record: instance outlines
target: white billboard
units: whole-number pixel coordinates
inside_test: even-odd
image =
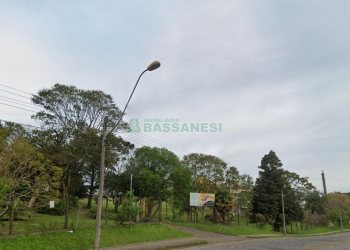
[[[215,194],[203,193],[190,193],[190,206],[203,207],[214,206],[215,202]]]

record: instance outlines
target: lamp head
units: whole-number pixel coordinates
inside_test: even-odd
[[[152,71],[160,67],[160,62],[159,61],[155,61],[151,63],[147,68],[148,71]]]

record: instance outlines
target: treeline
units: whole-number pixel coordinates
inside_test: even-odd
[[[282,191],[283,195],[287,223],[297,221],[312,225],[326,224],[330,221],[337,222],[340,209],[344,215],[343,219],[348,221],[350,209],[349,197],[341,194],[331,194],[325,197],[305,178],[283,169],[281,162],[273,151],[264,156],[259,167],[259,176],[254,184],[251,176],[239,173],[238,169],[215,156],[198,153],[187,154],[181,159],[168,149],[147,147],[135,148],[133,144],[118,137],[118,132],[127,130],[128,126],[126,122],[117,123],[122,114],[109,95],[97,90],[82,90],[72,86],[57,84],[51,88],[42,90],[32,97],[32,101],[43,109],[32,117],[40,126],[36,128],[28,128],[12,123],[5,123],[0,125],[0,219],[9,219],[9,233],[12,234],[13,222],[23,209],[28,208],[43,213],[65,214],[64,228],[68,227],[70,209],[77,205],[79,199],[87,198],[87,208],[91,208],[95,196],[99,188],[99,171],[103,125],[107,127],[106,150],[106,174],[105,197],[112,200],[116,208],[119,220],[125,220],[134,216],[143,221],[150,221],[158,214],[158,219],[162,219],[162,203],[166,202],[172,209],[172,219],[179,219],[183,214],[192,212],[189,206],[189,192],[216,193],[215,204],[212,215],[207,215],[206,220],[230,224],[234,215],[245,215],[252,222],[259,224],[267,223],[280,227],[282,220]],[[54,209],[48,209],[49,200],[55,201],[56,205]],[[117,125],[116,129],[111,131]]]

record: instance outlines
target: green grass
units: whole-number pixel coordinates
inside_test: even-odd
[[[336,226],[332,226],[334,227],[316,227],[305,229],[300,229],[296,230],[294,227],[292,232],[290,229],[290,227],[288,228],[287,233],[293,235],[305,235],[316,234],[320,234],[336,232],[341,232],[341,228]],[[346,229],[345,227],[344,229]]]
[[[28,212],[19,216],[21,220],[15,221],[14,224],[14,235],[25,235],[38,233],[50,231],[55,231],[62,230],[64,225],[64,215],[60,216],[53,215],[41,214],[34,212]],[[83,229],[94,228],[95,224],[95,219],[91,218],[91,213],[90,209],[86,209],[87,200],[80,200],[80,205],[81,209],[76,208],[72,208],[69,215],[68,229],[74,228]],[[108,225],[114,225],[115,223],[113,217],[115,214],[114,210],[114,206],[112,202],[110,202],[109,207],[109,216]],[[0,221],[0,236],[8,234],[8,221]],[[96,206],[93,200],[92,205],[93,210]],[[104,225],[105,221],[103,217],[102,225]],[[103,209],[103,216],[106,210]],[[105,209],[105,202],[103,207]]]
[[[14,235],[24,235],[43,232],[52,231],[62,230],[64,225],[64,216],[56,216],[43,214],[33,213],[30,218],[21,218],[24,220],[16,221],[14,223]],[[78,229],[89,228],[93,228],[95,224],[95,220],[87,218],[84,214],[87,211],[82,211],[78,220],[77,211],[72,211],[72,212],[69,218],[69,227],[70,229],[72,224],[74,227],[78,226]],[[0,224],[0,235],[6,235],[8,232],[8,222],[3,220]],[[112,224],[112,222],[109,223]]]
[[[248,226],[240,224],[240,226],[234,225],[226,225],[210,223],[203,223],[181,222],[177,222],[174,224],[196,228],[201,230],[206,231],[214,232],[228,235],[247,236],[282,236],[282,233],[273,231],[272,227],[268,225],[262,227],[258,227],[254,224],[249,224]],[[340,232],[340,228],[335,226],[336,227],[315,227],[301,230],[300,227],[297,231],[295,226],[292,232],[287,225],[287,235],[294,235],[298,236],[305,235],[319,234],[336,232]]]
[[[13,250],[17,249],[26,250],[32,249],[41,250],[85,250],[93,248],[94,236],[94,229],[83,229],[74,233],[62,232],[25,236],[20,236],[13,238],[0,238],[0,249],[5,250]],[[169,239],[189,236],[189,234],[170,228],[160,224],[145,224],[141,225],[137,225],[121,227],[112,227],[102,228],[101,237],[101,247],[120,245],[132,243]]]
[[[274,235],[278,236],[282,234],[278,232],[274,232],[270,226],[260,227],[256,227],[256,225],[254,224],[249,224],[248,226],[244,225],[238,226],[209,223],[184,223],[180,222],[175,224],[179,225],[191,227],[199,229],[204,231],[208,231],[229,235]]]

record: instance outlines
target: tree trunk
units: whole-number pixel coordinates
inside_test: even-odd
[[[202,210],[202,223],[206,222],[205,221],[205,207],[203,207]]]
[[[159,204],[158,204],[155,211],[154,211],[152,216],[150,217],[153,218],[154,218],[158,212],[159,210]]]
[[[172,204],[172,213],[173,213],[172,217],[175,221],[176,217],[176,210],[174,204]],[[189,220],[189,210],[187,213],[187,220]]]
[[[69,193],[71,178],[71,172],[69,169],[67,172],[66,183],[64,183],[64,189],[65,207],[65,216],[64,229],[68,229],[69,213],[69,201],[70,197]]]
[[[92,170],[90,181],[89,187],[89,191],[87,204],[86,208],[91,208],[91,207],[93,196],[95,190],[94,186],[95,188],[95,170]]]
[[[8,203],[5,208],[0,214],[0,218],[7,213],[9,209],[10,209]]]
[[[237,213],[238,225],[240,225],[240,213],[238,208]]]
[[[107,225],[108,219],[108,211],[109,199],[107,195],[106,198],[106,202],[105,217],[105,227]]]
[[[32,208],[34,204],[37,199],[38,195],[38,191],[37,189],[35,190],[34,191],[31,197],[30,201],[29,201],[27,206],[29,207],[27,208]]]
[[[165,214],[166,220],[167,218],[168,210],[167,212],[168,208],[168,202],[166,202],[165,205],[166,206],[165,209]]]
[[[163,200],[159,199],[158,204],[158,221],[161,222],[162,220],[162,201]]]
[[[151,220],[153,207],[153,202],[149,200],[147,202],[147,216],[148,220]]]
[[[145,217],[145,209],[146,211],[145,206],[145,200],[144,198],[140,200],[140,208],[139,212],[141,221],[144,221]]]
[[[190,222],[193,222],[193,209],[194,208],[190,207]]]
[[[214,218],[214,223],[217,223],[217,218],[216,209],[217,208],[213,207],[213,218],[214,216],[213,220]]]
[[[14,199],[12,192],[10,195],[10,209],[9,224],[9,235],[12,235],[13,233],[13,229],[14,213],[15,210]]]

